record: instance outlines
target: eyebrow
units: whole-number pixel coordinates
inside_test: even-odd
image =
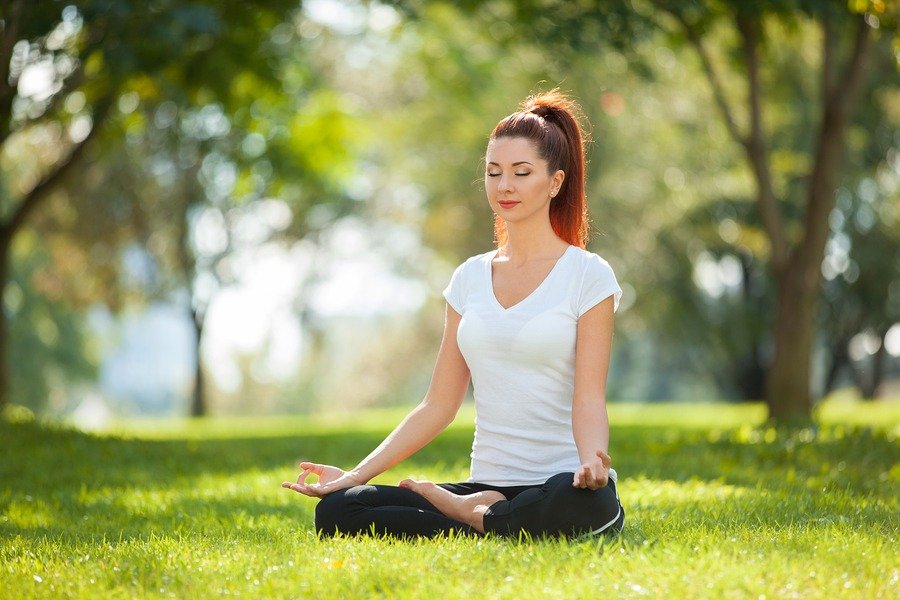
[[[511,164],[513,165],[511,166],[518,166],[524,164],[531,165],[529,166],[534,166],[533,164],[527,161],[519,161]],[[497,163],[492,161],[487,163],[489,164],[487,165],[501,166]]]

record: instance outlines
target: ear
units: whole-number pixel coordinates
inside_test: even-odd
[[[560,190],[562,185],[565,178],[565,172],[560,169],[553,174],[551,178],[551,189]]]

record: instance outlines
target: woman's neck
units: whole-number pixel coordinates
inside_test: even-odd
[[[517,264],[523,264],[533,260],[555,259],[559,257],[569,244],[557,236],[548,220],[535,226],[524,223],[507,223],[507,241],[500,249],[500,255],[506,258],[510,262]]]

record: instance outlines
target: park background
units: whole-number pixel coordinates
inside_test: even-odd
[[[0,5],[0,535],[0,586],[22,597],[111,595],[444,596],[663,596],[697,597],[895,595],[900,576],[893,555],[900,474],[900,107],[898,3],[885,0],[338,1],[88,0],[1,0]],[[442,291],[457,263],[492,247],[493,220],[481,186],[488,131],[530,93],[559,86],[581,101],[594,141],[589,153],[590,250],[609,260],[622,287],[608,388],[614,463],[622,474],[629,521],[620,539],[568,545],[453,539],[434,544],[316,539],[311,523],[314,502],[276,488],[303,456],[349,467],[376,444],[427,389],[443,325]],[[410,473],[452,481],[465,477],[473,416],[470,405],[435,444],[378,480],[389,484]],[[316,577],[292,573],[300,565],[315,565]]]
[[[531,92],[560,85],[581,101],[592,128],[588,193],[594,231],[588,247],[610,261],[624,290],[607,393],[611,401],[764,401],[767,375],[785,363],[789,380],[808,379],[808,388],[778,387],[769,403],[797,403],[799,413],[836,389],[867,400],[897,395],[900,372],[900,99],[895,12],[881,2],[737,3],[705,2],[519,3],[364,3],[318,0],[302,3],[107,2],[8,4],[6,15],[0,168],[0,254],[4,267],[0,400],[95,427],[117,417],[295,413],[415,403],[426,389],[442,326],[441,292],[458,262],[492,247],[492,219],[481,184],[486,133]],[[787,331],[807,348],[780,345],[776,332]],[[809,290],[789,287],[810,278]]]

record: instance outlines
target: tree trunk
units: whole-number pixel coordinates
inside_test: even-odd
[[[774,337],[774,358],[767,391],[767,401],[772,419],[783,422],[810,421],[812,405],[810,390],[811,359],[815,327],[814,317],[821,286],[821,265],[829,232],[828,218],[835,204],[835,192],[844,149],[844,137],[863,86],[871,27],[859,16],[853,50],[842,77],[831,90],[828,85],[823,86],[823,109],[813,166],[808,181],[803,237],[800,243],[791,253],[783,268],[775,267],[778,290]],[[829,73],[833,65],[826,64],[822,67]],[[825,28],[826,39],[830,31]]]
[[[846,366],[850,366],[852,372],[852,366],[849,360],[848,349],[849,339],[841,335],[839,340],[831,346],[829,354],[831,359],[826,375],[825,383],[823,388],[825,395],[834,390],[837,383],[837,377],[842,367]]]
[[[776,272],[778,295],[774,333],[774,356],[767,389],[767,401],[771,418],[777,421],[797,421],[811,419],[812,399],[810,391],[811,361],[815,328],[815,316],[821,285],[821,269],[829,229],[828,216],[834,207],[838,173],[843,155],[843,140],[847,122],[846,116],[836,106],[828,106],[824,113],[814,167],[810,175],[804,223],[805,228],[803,241],[791,252],[786,268]]]
[[[791,268],[777,278],[778,296],[773,334],[774,348],[773,362],[768,377],[766,399],[771,419],[781,422],[794,422],[807,420],[811,417],[812,401],[810,390],[810,372],[814,330],[814,318],[818,286],[813,287],[798,273],[799,269]]]
[[[737,383],[738,388],[741,395],[741,400],[748,401],[758,401],[765,396],[766,369],[761,360],[761,352],[758,345],[754,344],[751,352],[740,360],[734,370],[735,374],[734,379]]]
[[[4,300],[4,294],[7,286],[10,272],[12,231],[0,226],[0,415],[11,402],[11,374],[8,353],[10,343],[9,334],[9,317]]]
[[[758,401],[765,397],[766,380],[767,370],[763,360],[762,343],[761,336],[752,334],[747,337],[752,340],[750,344],[750,352],[738,362],[735,371],[735,378],[743,400],[748,401]],[[738,249],[737,254],[740,262],[742,273],[741,283],[743,301],[748,307],[752,305],[761,310],[762,304],[759,299],[753,277],[753,256],[749,251]]]
[[[878,349],[870,359],[872,365],[870,377],[863,379],[863,384],[860,390],[863,398],[868,400],[875,399],[884,375],[884,367],[886,351],[885,346],[885,340],[887,329],[879,332],[880,336],[880,344]]]
[[[196,309],[192,308],[191,311],[192,322],[195,328],[195,340],[196,344],[195,349],[196,364],[194,384],[190,413],[192,417],[200,417],[208,415],[208,408],[206,402],[204,373],[201,354],[201,347],[204,316],[200,314]]]

